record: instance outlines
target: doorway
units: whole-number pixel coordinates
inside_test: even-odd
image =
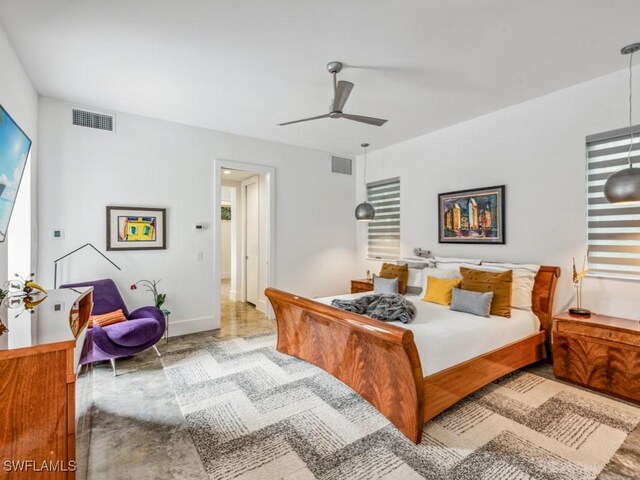
[[[214,197],[219,206],[216,211],[221,212],[214,223],[214,274],[216,278],[214,298],[222,335],[249,335],[274,331],[274,322],[267,320],[272,314],[264,293],[265,288],[273,283],[273,273],[270,267],[273,249],[272,229],[273,181],[272,168],[218,161],[216,167],[215,186],[219,186]]]

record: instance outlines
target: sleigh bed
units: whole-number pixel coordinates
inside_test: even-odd
[[[532,293],[532,309],[540,324],[539,331],[478,356],[427,376],[423,376],[423,369],[412,331],[402,327],[338,309],[319,302],[274,289],[267,289],[265,293],[272,305],[276,316],[278,333],[277,346],[278,351],[307,361],[323,369],[349,386],[373,405],[410,440],[416,443],[420,442],[424,423],[465,397],[504,375],[549,356],[549,341],[552,324],[553,304],[556,282],[560,274],[559,267],[542,266],[538,271]]]

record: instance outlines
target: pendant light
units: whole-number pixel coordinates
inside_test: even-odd
[[[630,55],[629,64],[629,115],[630,143],[628,153],[628,167],[621,170],[611,175],[607,180],[604,187],[604,195],[608,202],[615,204],[622,204],[640,202],[640,168],[634,168],[632,162],[631,157],[633,146],[633,108],[632,101],[633,57],[634,53],[640,50],[640,43],[635,43],[621,48],[621,54],[626,55]]]
[[[366,184],[367,149],[370,145],[368,143],[364,143],[360,145],[364,148],[364,173],[363,177],[365,201],[357,206],[355,210],[355,216],[357,221],[369,222],[374,219],[375,213],[374,207],[370,204],[366,202],[367,191]]]

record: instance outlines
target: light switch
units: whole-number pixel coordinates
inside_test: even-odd
[[[64,237],[64,230],[60,229],[57,229],[53,231],[53,235],[54,239],[63,239]]]
[[[196,260],[201,261],[203,260],[203,253],[202,251],[198,251],[196,255]]]

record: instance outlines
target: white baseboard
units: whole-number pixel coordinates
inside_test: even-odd
[[[236,302],[241,301],[240,298],[240,292],[239,292],[235,290],[230,290],[229,295],[230,300]]]
[[[262,313],[266,315],[267,315],[267,304],[265,300],[263,300],[259,299],[256,304],[256,309]]]
[[[213,317],[203,317],[201,318],[178,320],[169,320],[169,336],[171,337],[206,331],[212,330],[220,328],[220,320]]]

